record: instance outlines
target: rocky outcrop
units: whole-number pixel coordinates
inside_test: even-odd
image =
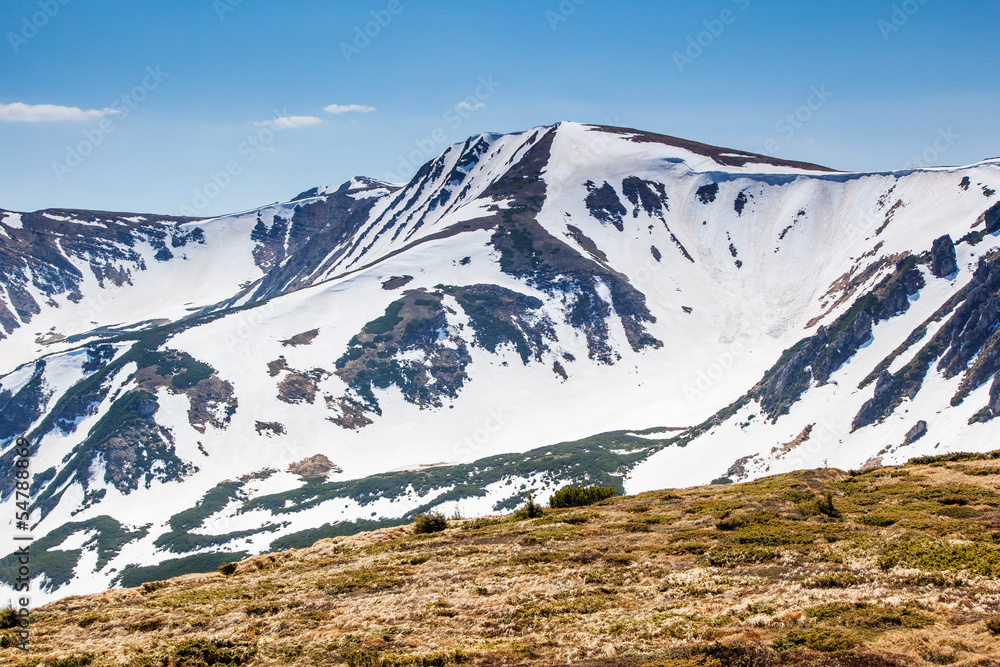
[[[926,421],[920,420],[905,434],[903,445],[906,446],[910,445],[924,437],[928,431],[928,425]]]
[[[633,206],[633,217],[638,217],[640,207],[649,215],[664,219],[664,212],[669,210],[669,201],[663,184],[658,182],[644,180],[634,176],[623,179],[623,193]]]
[[[828,382],[832,374],[842,367],[857,351],[871,339],[874,324],[905,312],[909,307],[909,295],[916,293],[924,286],[924,281],[913,256],[897,261],[895,272],[876,286],[873,290],[857,299],[851,308],[828,327],[821,326],[814,335],[790,348],[752,391],[751,396],[757,398],[764,412],[773,420],[787,412],[813,382],[822,385]]]
[[[992,234],[1000,230],[1000,201],[984,213],[984,218],[987,234]]]
[[[942,278],[949,276],[958,271],[957,257],[954,243],[949,235],[944,235],[934,241],[932,247],[930,255],[930,271],[935,277]]]
[[[614,188],[607,182],[598,188],[591,180],[585,184],[589,193],[585,200],[587,208],[595,218],[605,224],[610,223],[615,226],[618,231],[624,231],[623,217],[628,213]]]

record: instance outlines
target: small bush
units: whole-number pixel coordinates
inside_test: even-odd
[[[995,616],[991,618],[986,620],[985,624],[988,631],[992,634],[996,636],[1000,636],[1000,616]]]
[[[857,639],[838,630],[822,628],[798,629],[790,631],[786,637],[775,642],[773,646],[776,650],[783,651],[803,647],[822,652],[834,652],[847,651],[856,647],[859,643]]]
[[[238,564],[233,562],[223,564],[218,567],[218,572],[224,576],[229,576],[233,575],[236,571]]]
[[[445,516],[441,512],[436,511],[418,515],[415,519],[413,526],[414,533],[419,534],[426,534],[444,531],[448,526],[448,522]]]
[[[833,518],[837,518],[841,515],[834,505],[832,492],[828,490],[825,494],[817,499],[817,508],[820,514]]]
[[[613,487],[603,487],[599,486],[581,487],[569,486],[554,493],[548,502],[551,508],[559,508],[576,507],[590,505],[612,497],[617,493]]]
[[[734,531],[746,524],[746,518],[740,515],[734,515],[736,516],[726,517],[720,520],[716,524],[716,528],[721,531]]]
[[[153,581],[151,582],[146,582],[142,584],[142,588],[144,593],[151,593],[166,587],[170,584],[164,581]]]
[[[529,491],[526,495],[526,503],[523,507],[515,511],[513,515],[515,519],[520,520],[539,518],[544,514],[542,507],[536,503],[533,498],[533,494]]]
[[[12,629],[18,627],[19,621],[16,611],[12,607],[8,606],[0,611],[0,630]]]
[[[81,628],[86,628],[97,623],[103,623],[108,621],[108,617],[102,614],[97,613],[93,613],[82,616],[77,622],[77,626]]]

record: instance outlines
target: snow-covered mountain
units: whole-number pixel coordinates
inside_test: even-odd
[[[626,129],[563,123],[511,135],[485,134],[451,146],[403,185],[356,178],[339,187],[311,189],[289,202],[231,216],[201,220],[83,211],[0,212],[0,464],[10,471],[18,435],[31,442],[36,600],[217,567],[238,555],[309,543],[319,537],[407,519],[432,507],[473,515],[516,506],[528,488],[542,494],[567,483],[593,481],[634,491],[750,478],[819,464],[851,469],[934,452],[995,449],[1000,411],[1000,199],[1000,159],[966,167],[850,174]],[[13,534],[13,477],[3,476],[0,495]],[[11,582],[15,559],[0,560],[0,577]]]

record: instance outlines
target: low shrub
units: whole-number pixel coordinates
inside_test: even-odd
[[[419,534],[426,534],[444,531],[448,526],[447,520],[443,513],[435,511],[424,514],[419,514],[415,519],[413,526],[414,533]]]
[[[538,518],[543,516],[544,512],[541,506],[535,503],[532,492],[528,492],[526,495],[526,502],[523,507],[515,511],[513,515],[515,519],[522,520]]]
[[[0,611],[0,630],[12,629],[18,627],[19,621],[16,611],[12,607],[8,606]]]
[[[170,585],[165,581],[153,581],[149,582],[142,583],[142,589],[144,593],[151,593],[163,588],[164,588]]]
[[[590,505],[612,497],[616,494],[616,490],[612,487],[591,486],[585,487],[569,486],[554,493],[549,501],[549,506],[553,508],[559,508],[576,507]]]
[[[837,518],[841,515],[834,505],[832,493],[831,491],[827,491],[823,496],[817,498],[817,508],[819,513],[825,516],[833,518]]]
[[[996,636],[1000,636],[1000,616],[994,616],[986,620],[985,624],[988,631],[992,634]]]
[[[230,562],[223,564],[218,567],[218,572],[224,576],[229,576],[233,575],[236,571],[237,567],[237,563]]]
[[[859,642],[855,637],[838,630],[823,628],[814,628],[810,629],[792,629],[785,638],[777,640],[773,645],[776,650],[785,651],[803,647],[817,651],[830,653],[850,650],[858,646]]]

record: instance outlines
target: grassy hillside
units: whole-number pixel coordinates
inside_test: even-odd
[[[1000,453],[924,459],[904,466],[849,473],[836,470],[805,471],[741,484],[652,492],[570,509],[547,509],[540,519],[506,516],[451,521],[445,531],[418,535],[408,525],[322,541],[309,548],[253,557],[217,573],[192,575],[98,595],[65,599],[35,611],[30,654],[9,649],[11,630],[1,634],[0,665],[421,665],[548,665],[777,666],[1000,665]]]

